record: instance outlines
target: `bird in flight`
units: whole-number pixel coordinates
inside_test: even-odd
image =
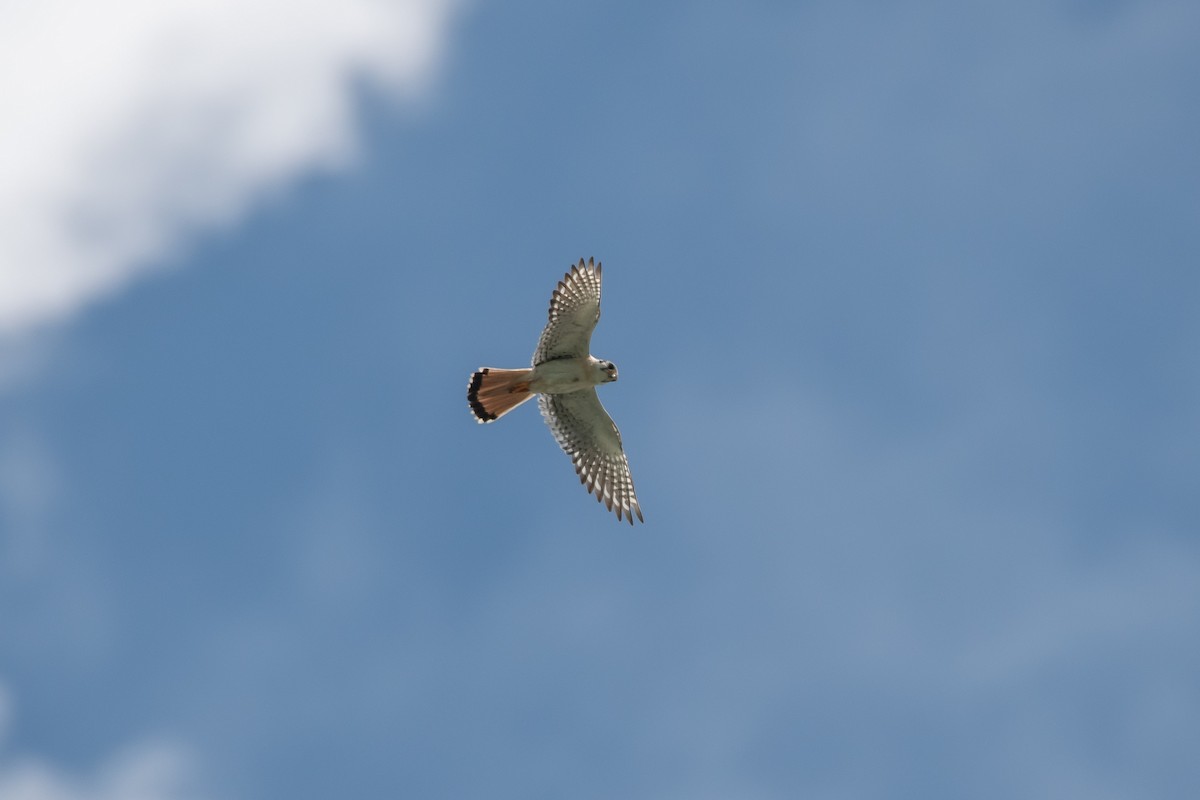
[[[600,317],[601,284],[601,263],[580,260],[559,282],[551,297],[548,322],[542,333],[529,369],[500,369],[484,367],[474,372],[468,385],[467,400],[478,423],[492,422],[537,394],[540,411],[561,448],[570,456],[581,481],[610,510],[633,525],[634,517],[644,522],[618,429],[599,401],[595,386],[617,380],[618,374],[615,364],[590,356],[590,337]]]

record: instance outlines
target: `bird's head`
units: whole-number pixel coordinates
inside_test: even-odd
[[[596,363],[596,368],[599,370],[602,382],[606,383],[616,381],[618,377],[617,367],[611,361],[599,360]]]

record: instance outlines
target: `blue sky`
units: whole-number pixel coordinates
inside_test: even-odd
[[[1200,791],[1200,492],[1200,105],[1200,11],[1186,2],[1098,3],[321,3],[280,29],[278,2],[191,8],[137,3],[98,21],[134,67],[78,73],[34,60],[49,85],[96,102],[39,105],[8,82],[0,101],[27,111],[28,160],[0,160],[10,188],[0,201],[0,582],[0,796],[28,800],[386,797],[873,798],[1185,797]],[[472,368],[526,364],[556,280],[581,255],[605,262],[605,309],[592,349],[622,371],[600,394],[623,434],[647,524],[630,530],[588,498],[532,406],[484,428],[473,423],[463,395]],[[69,49],[89,30],[30,13],[25,31]]]

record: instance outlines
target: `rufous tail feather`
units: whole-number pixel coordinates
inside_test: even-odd
[[[531,398],[533,394],[529,388],[529,382],[533,369],[509,369],[481,368],[472,375],[468,388],[467,397],[471,411],[479,423],[492,422]]]

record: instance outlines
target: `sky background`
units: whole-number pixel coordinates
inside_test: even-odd
[[[0,11],[0,107],[8,120],[0,163],[0,796],[8,800],[236,800],[256,798],[1176,798],[1200,795],[1200,12],[1195,2],[549,2],[116,2],[86,7],[50,0]],[[647,524],[629,529],[587,496],[532,405],[484,428],[473,423],[464,395],[473,368],[527,364],[556,281],[582,255],[605,263],[604,315],[592,347],[622,372],[600,395],[622,432]]]

